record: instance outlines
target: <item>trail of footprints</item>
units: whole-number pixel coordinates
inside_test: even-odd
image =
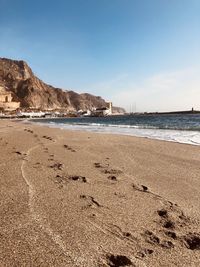
[[[139,185],[133,184],[132,186],[133,192],[136,191],[147,194],[150,196],[161,200],[164,206],[164,207],[157,211],[155,211],[159,232],[162,237],[158,236],[152,230],[145,230],[141,235],[147,244],[153,245],[167,249],[173,249],[176,245],[177,242],[189,249],[194,250],[200,250],[200,233],[195,233],[187,232],[187,226],[189,222],[189,218],[186,217],[177,205],[150,191],[148,187],[144,185]],[[60,184],[60,188],[65,184],[71,181],[74,182],[88,183],[88,179],[86,177],[77,175],[67,175],[63,174],[64,164],[54,161],[54,154],[49,154],[49,160],[53,162],[49,167],[57,172],[55,179],[56,183]],[[106,163],[102,164],[98,162],[94,162],[94,167],[100,170],[102,174],[106,175],[108,180],[115,182],[119,181],[119,177],[122,173],[122,170],[111,168],[108,162],[109,158],[106,158]],[[130,246],[132,242],[136,242],[131,233],[124,232],[117,226],[104,224],[104,229],[109,234],[114,235],[118,238],[127,242]],[[135,266],[127,256],[121,255],[106,254],[106,262],[107,266],[115,267],[122,266]],[[88,208],[92,207],[99,208],[103,207],[94,197],[82,194],[80,197],[86,204]],[[143,258],[152,254],[154,250],[150,248],[142,248],[137,252],[136,258]],[[71,152],[75,152],[77,151],[67,145],[63,145],[64,149]],[[39,143],[39,137],[31,130],[25,129],[26,132],[32,133]],[[49,149],[42,144],[44,153],[49,153]],[[41,137],[50,141],[54,141],[51,137],[45,136]],[[21,156],[27,156],[19,151],[15,151],[15,153]],[[114,194],[120,197],[125,197],[124,195],[115,192]],[[37,166],[41,163],[37,162]]]
[[[183,246],[189,249],[194,250],[200,250],[200,233],[195,233],[187,232],[187,226],[191,223],[190,219],[186,217],[179,207],[175,204],[150,191],[148,187],[144,185],[139,185],[133,184],[132,186],[133,190],[138,191],[142,193],[148,194],[152,197],[156,199],[160,199],[164,206],[164,207],[156,212],[158,228],[160,228],[160,232],[162,237],[157,236],[153,231],[145,230],[141,235],[147,243],[155,246],[159,246],[166,249],[173,249],[178,242]],[[118,176],[123,172],[120,170],[114,169],[110,167],[108,163],[104,164],[98,162],[94,163],[94,168],[100,169],[101,172],[105,174],[111,174],[107,178],[118,182]],[[142,258],[146,256],[151,255],[154,251],[151,249],[144,248],[139,251],[136,257]],[[115,230],[115,235],[119,236],[119,230],[117,234]],[[128,233],[127,237],[130,237],[131,233]],[[116,191],[114,195],[118,195]],[[110,231],[113,231],[114,227],[110,227],[113,229]],[[122,194],[120,197],[124,197]],[[116,266],[114,265],[108,265],[111,266]],[[120,232],[123,233],[123,231]],[[120,235],[123,236],[123,234]]]
[[[152,196],[161,199],[166,207],[157,211],[157,218],[158,224],[161,229],[161,233],[167,238],[161,238],[159,237],[151,231],[147,230],[143,233],[140,234],[148,244],[159,246],[166,249],[172,249],[177,245],[173,241],[179,242],[189,249],[193,250],[200,249],[200,235],[197,233],[180,234],[185,231],[184,227],[187,226],[188,219],[178,207],[174,204],[164,199],[160,196],[155,194],[149,190],[147,186],[143,185],[137,185],[133,184],[132,188],[143,193],[147,193]],[[110,168],[109,164],[107,163],[104,165],[100,163],[96,162],[93,167],[100,169],[101,172],[107,175],[107,179],[114,181],[118,181],[119,174],[122,174],[122,170]],[[130,259],[123,255],[107,255],[107,262],[108,266],[127,266],[132,264]],[[115,226],[104,225],[105,230],[112,235],[114,235],[122,240],[127,240],[131,245],[131,242],[136,242],[130,233],[125,233],[120,229],[117,230]],[[59,182],[63,182],[76,181],[80,182],[87,183],[86,177],[80,176],[62,176],[58,174],[56,177]],[[91,196],[84,195],[80,195],[80,198],[84,200],[87,204],[87,207],[94,207],[99,208],[103,206]],[[136,257],[141,258],[151,255],[154,251],[150,248],[141,248],[137,253]],[[61,170],[62,165],[58,164],[54,164],[56,165],[50,166],[56,169]],[[179,228],[179,236],[176,232],[177,227]],[[183,231],[180,230],[182,227]]]
[[[105,257],[106,257],[106,265],[111,267],[130,266],[134,266],[132,262],[127,256],[121,255],[115,255],[107,253]],[[25,129],[23,130],[34,135],[34,137],[38,143],[39,144],[43,147],[43,152],[48,154],[49,156],[48,160],[50,161],[54,161],[49,167],[53,169],[56,172],[60,171],[59,172],[63,171],[64,167],[64,164],[55,161],[54,156],[53,154],[49,154],[49,150],[41,140],[39,136],[29,129]],[[76,175],[64,175],[60,173],[56,175],[56,182],[63,184],[63,183],[67,183],[71,181],[76,182],[87,183],[88,181],[87,177]],[[82,194],[80,197],[85,203],[85,207],[91,208],[89,207],[101,208],[102,206],[94,197],[87,195]],[[104,169],[103,172],[108,175],[108,179],[115,181],[117,181],[117,177],[121,172],[122,171],[111,169]],[[110,233],[123,238],[123,236],[128,238],[132,235],[129,233],[120,233],[120,229],[118,229],[118,233],[111,230],[110,229]],[[22,157],[23,160],[27,160],[26,159],[27,154],[23,152],[14,150],[14,153]],[[64,148],[71,152],[75,152],[77,151],[67,145],[64,145]],[[50,137],[46,136],[42,136],[42,138],[51,141],[55,141]],[[40,162],[36,162],[33,167],[39,168],[41,164]],[[99,167],[97,163],[97,168]]]

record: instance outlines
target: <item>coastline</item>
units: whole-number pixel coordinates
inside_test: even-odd
[[[90,132],[69,131],[32,124],[26,124],[19,122],[8,121],[0,121],[1,158],[0,162],[1,190],[1,213],[2,217],[1,226],[2,243],[0,249],[0,265],[5,266],[59,266],[112,266],[113,257],[124,256],[124,261],[130,261],[133,266],[198,266],[199,260],[199,247],[192,249],[188,240],[199,236],[200,218],[200,207],[199,200],[200,189],[199,171],[200,155],[198,146],[189,145],[130,136],[106,134],[98,134]]]
[[[152,127],[143,127],[145,126],[140,127],[135,125],[117,125],[113,124],[91,123],[74,123],[72,118],[70,123],[66,123],[66,121],[62,122],[62,119],[56,118],[58,119],[38,119],[33,120],[31,119],[29,123],[33,122],[35,124],[42,126],[46,126],[50,128],[59,128],[63,130],[77,131],[84,132],[91,132],[103,134],[112,134],[117,135],[137,137],[146,138],[153,140],[157,140],[178,143],[183,144],[187,144],[196,146],[200,146],[200,131],[181,129],[168,129]],[[56,121],[60,121],[60,123],[56,123]],[[47,120],[44,123],[43,120]]]

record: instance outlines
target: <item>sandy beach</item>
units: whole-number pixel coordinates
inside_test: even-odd
[[[0,267],[6,267],[53,266],[58,267],[71,266],[88,267],[125,266],[148,267],[170,267],[174,266],[189,267],[200,267],[200,147],[196,146],[125,136],[74,131],[69,131],[19,122],[7,121],[0,121],[0,144],[1,148],[0,167]]]

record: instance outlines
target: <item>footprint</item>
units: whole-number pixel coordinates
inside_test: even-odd
[[[18,151],[14,152],[19,155],[22,155],[22,153]]]
[[[55,182],[59,184],[62,184],[62,188],[63,187],[63,183],[66,183],[64,184],[68,183],[68,178],[67,178],[64,176],[57,174],[55,178],[57,180]]]
[[[148,187],[143,185],[141,185],[142,188],[144,192],[147,192],[148,191]]]
[[[149,191],[147,186],[141,185],[141,186],[133,184],[132,187],[136,190],[142,192],[147,192],[148,194]]]
[[[53,168],[55,170],[62,170],[64,168],[64,164],[60,163],[55,163],[52,165],[50,165],[50,168]]]
[[[24,160],[27,155],[26,153],[23,153],[19,151],[15,151],[14,153],[18,155],[20,155],[24,156]]]
[[[160,210],[157,211],[159,216],[165,218],[169,217],[168,216],[168,211],[164,209]]]
[[[155,244],[160,244],[160,238],[156,236],[153,232],[146,230],[144,234],[145,238],[148,243]]]
[[[108,179],[113,181],[117,181],[117,177],[113,175],[109,175],[111,176],[108,176]]]
[[[130,232],[125,232],[124,231],[123,236],[127,237],[131,237],[132,236]]]
[[[157,236],[152,232],[147,230],[144,235],[147,242],[151,244],[160,246],[164,248],[171,249],[169,248],[174,248],[174,244],[170,241],[166,240],[162,240],[162,242],[158,236]]]
[[[72,149],[72,148],[65,144],[64,147],[68,150],[72,152],[76,152],[76,150]]]
[[[42,137],[42,138],[53,141],[54,140],[50,137],[45,135],[43,136]]]
[[[174,229],[175,228],[175,224],[172,220],[168,220],[164,222],[163,227],[169,229]]]
[[[166,231],[165,234],[169,237],[173,239],[177,239],[177,236],[175,232],[171,231]]]
[[[172,248],[174,248],[174,244],[170,241],[168,241],[164,240],[163,242],[162,240],[161,247],[169,249]]]
[[[33,166],[33,167],[39,169],[37,168],[41,168],[41,163],[40,162],[36,162]]]
[[[106,174],[110,174],[117,175],[122,174],[122,171],[121,170],[113,169],[108,169],[104,170],[105,175]]]
[[[189,233],[188,235],[184,236],[184,238],[185,244],[188,249],[195,250],[200,250],[200,234],[198,233]]]
[[[138,257],[143,258],[149,255],[153,254],[154,250],[150,249],[146,249],[146,248],[142,250],[137,253]]]
[[[88,182],[87,181],[86,177],[76,175],[74,176],[69,176],[69,179],[75,181],[79,181],[84,183]]]
[[[117,181],[117,176],[123,173],[121,170],[117,169],[109,168],[109,163],[107,163],[104,165],[100,164],[102,163],[96,162],[94,164],[95,169],[96,168],[102,169],[101,170],[101,172],[105,174],[111,174],[106,178],[110,179],[108,180]],[[110,158],[105,158],[108,159]]]
[[[103,166],[99,163],[94,163],[95,168],[103,168]]]
[[[26,131],[30,133],[33,133],[33,131],[29,129],[24,129],[24,131]]]
[[[116,255],[110,254],[112,255],[107,255],[107,260],[108,266],[113,267],[129,266],[134,266],[130,259],[126,256],[122,255]]]
[[[165,203],[167,207],[168,205],[168,210],[167,208],[163,208],[163,209],[157,211],[158,215],[161,217],[161,221],[159,222],[162,226],[163,227],[170,230],[171,230],[175,229],[173,228],[186,227],[190,221],[190,225],[191,223],[191,221],[189,217],[185,216],[182,210],[175,204],[168,201]]]
[[[94,206],[99,207],[103,207],[93,198],[95,197],[83,195],[80,195],[80,198],[86,200],[87,202],[87,206],[90,207]]]

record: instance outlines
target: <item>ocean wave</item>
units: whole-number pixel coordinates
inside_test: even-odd
[[[49,125],[49,127],[58,128],[65,130],[70,130],[89,131],[99,133],[116,134],[134,136],[167,141],[187,144],[194,145],[200,145],[200,131],[195,131],[189,130],[191,131],[180,129],[163,129],[156,127],[148,127],[144,128],[144,125],[140,126],[136,125],[122,125],[112,124],[90,123],[70,123],[72,124],[64,123],[45,123],[40,122],[39,124],[45,125]]]
[[[200,131],[200,127],[192,127],[186,126],[182,127],[174,126],[163,125],[159,126],[155,126],[144,124],[131,125],[127,124],[114,124],[96,123],[89,123],[83,122],[85,123],[79,122],[73,122],[69,123],[60,123],[58,124],[62,125],[87,126],[105,127],[122,128],[127,128],[132,129],[130,128],[137,129],[156,129],[171,130],[188,131]]]
[[[174,142],[185,143],[195,145],[200,145],[200,116],[194,115],[186,116],[188,115],[164,116],[152,116],[120,116],[102,117],[94,118],[96,117],[86,118],[62,118],[39,120],[33,122],[39,122],[46,125],[48,124],[51,127],[57,127],[63,129],[98,132],[101,133],[107,133],[136,136],[149,138],[169,141]]]

